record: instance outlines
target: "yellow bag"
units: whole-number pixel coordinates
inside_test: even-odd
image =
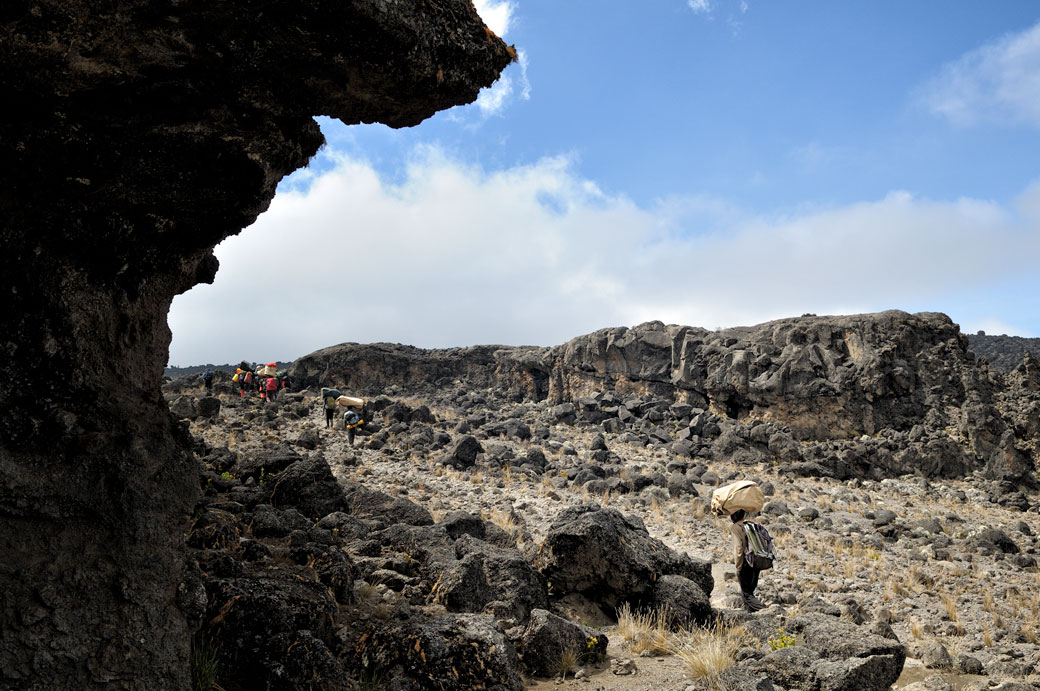
[[[739,510],[751,513],[760,512],[764,504],[764,494],[755,482],[748,480],[741,480],[719,488],[714,491],[712,495],[710,508],[712,513],[717,516],[723,515],[728,516]]]
[[[237,373],[232,377],[232,381],[234,382],[238,382],[240,378],[240,373],[235,372]]]

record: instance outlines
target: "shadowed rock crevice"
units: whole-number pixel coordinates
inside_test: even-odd
[[[381,121],[395,127],[414,125],[438,110],[474,100],[480,87],[489,86],[515,54],[484,27],[470,3],[458,0],[322,2],[124,2],[96,3],[47,0],[7,3],[0,10],[0,83],[9,112],[1,124],[0,238],[8,256],[0,281],[3,296],[0,447],[0,589],[3,606],[0,666],[4,688],[185,688],[192,617],[183,581],[183,538],[197,493],[197,467],[158,390],[171,336],[165,320],[172,297],[216,275],[212,246],[253,222],[269,203],[280,178],[306,163],[324,141],[311,116],[329,115],[350,123]]]

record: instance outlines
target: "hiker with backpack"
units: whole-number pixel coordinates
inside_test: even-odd
[[[336,397],[330,393],[325,393],[323,400],[323,404],[326,422],[326,428],[332,428],[334,424],[334,416],[337,406]]]
[[[772,539],[765,527],[760,524],[747,520],[749,515],[761,511],[764,503],[764,492],[754,481],[740,480],[713,491],[710,505],[711,511],[715,516],[729,515],[733,524],[728,528],[734,542],[734,560],[744,608],[751,613],[766,607],[754,594],[761,571],[771,568],[776,555]]]
[[[344,427],[348,434],[348,444],[353,445],[357,430],[364,424],[365,420],[353,409],[348,409],[343,416]]]
[[[746,521],[747,515],[744,510],[739,509],[730,516],[732,523],[729,530],[734,540],[734,553],[737,578],[740,587],[743,604],[746,611],[753,612],[763,609],[765,605],[754,595],[761,571],[771,567],[771,558],[767,566],[765,561],[758,561],[752,542],[757,539],[761,540],[757,528],[762,528],[759,524]]]
[[[273,376],[269,376],[266,380],[265,386],[267,398],[268,401],[273,401],[278,389],[278,379]]]
[[[202,376],[203,386],[204,390],[208,393],[211,392],[214,378],[214,372],[210,369],[206,369]]]
[[[232,378],[232,381],[238,384],[240,389],[240,398],[244,398],[245,390],[246,386],[244,376],[245,378],[245,372],[242,368],[237,368],[235,374]]]

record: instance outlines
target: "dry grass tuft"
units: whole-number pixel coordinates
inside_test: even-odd
[[[911,635],[916,639],[920,640],[923,636],[924,631],[923,626],[920,622],[915,619],[910,621],[909,626]]]
[[[941,595],[941,600],[945,610],[947,617],[950,621],[955,623],[959,621],[960,619],[956,598],[949,594],[945,593]]]
[[[671,651],[673,647],[672,637],[668,629],[668,615],[667,608],[645,612],[633,613],[628,603],[624,603],[617,611],[618,620],[617,632],[630,651],[637,654],[645,652],[651,655],[663,654]]]
[[[692,679],[703,680],[711,690],[722,690],[721,674],[735,663],[735,653],[744,644],[745,632],[741,627],[728,627],[717,619],[712,627],[683,633],[676,636],[672,651],[682,661],[686,674]]]
[[[568,648],[561,651],[556,659],[552,661],[550,670],[553,676],[565,679],[567,675],[573,673],[578,665],[578,656],[574,649]]]
[[[498,527],[502,529],[511,536],[514,540],[518,540],[523,533],[523,527],[518,523],[516,515],[510,511],[500,510],[493,510],[489,516],[484,516],[482,511],[482,517],[491,522]]]

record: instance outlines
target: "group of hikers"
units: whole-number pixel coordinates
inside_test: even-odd
[[[273,364],[258,367],[254,370],[247,368],[237,368],[232,380],[239,384],[240,392],[240,397],[244,398],[247,391],[257,390],[261,405],[270,400],[274,400],[278,392],[289,385],[288,377],[284,371],[277,371]]]
[[[245,398],[246,394],[254,391],[258,393],[261,404],[269,400],[274,400],[279,391],[289,387],[289,377],[285,371],[276,370],[275,362],[254,368],[243,361],[243,366],[237,367],[235,373],[232,377],[232,382],[238,385],[241,398]],[[208,393],[212,391],[215,374],[213,370],[207,368],[202,375],[203,388]]]

